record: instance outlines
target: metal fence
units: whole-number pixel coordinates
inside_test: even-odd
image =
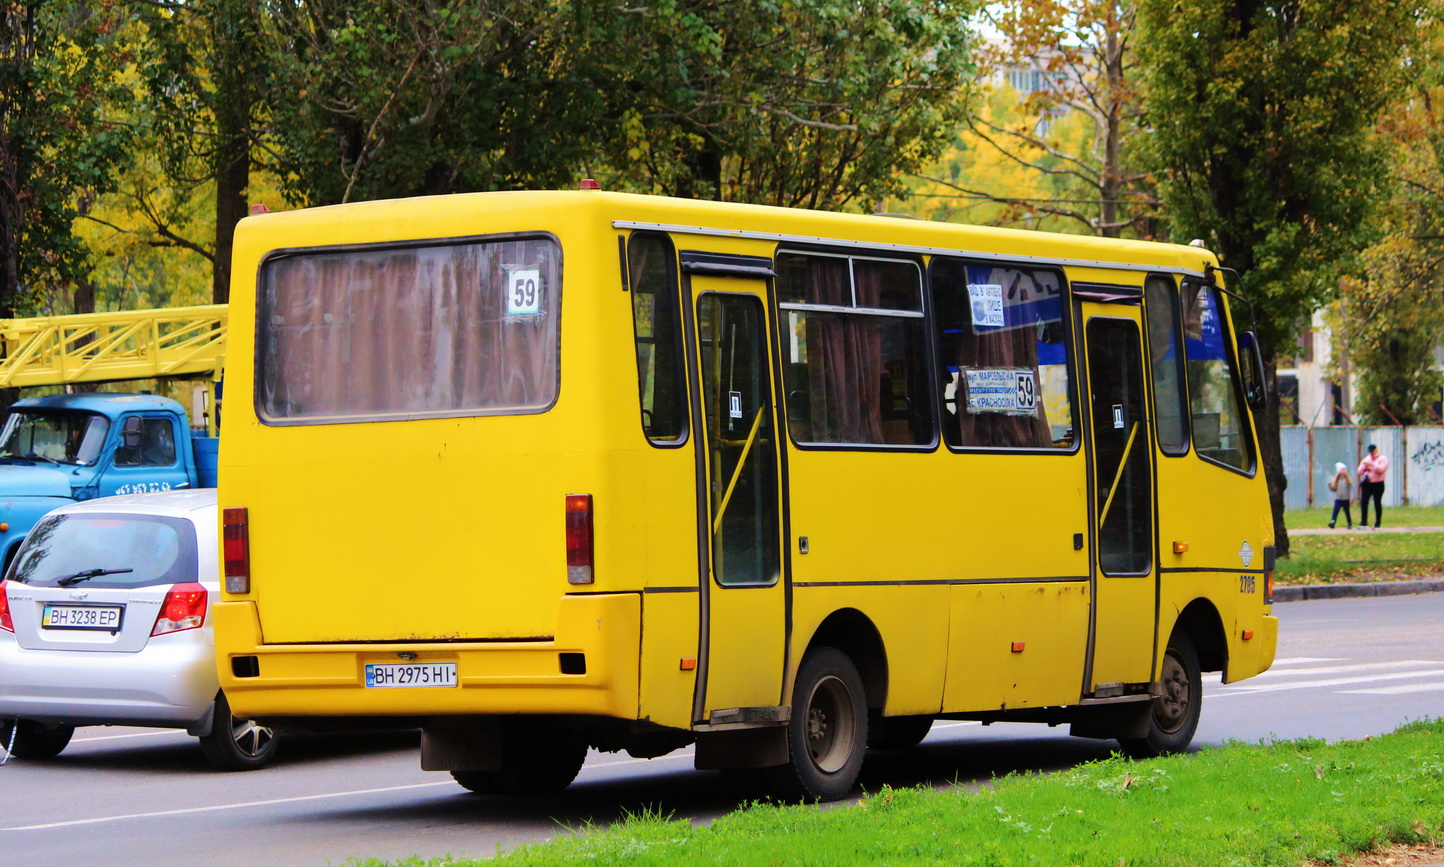
[[[1335,462],[1344,462],[1353,476],[1369,444],[1375,444],[1390,461],[1385,480],[1384,505],[1444,505],[1444,426],[1375,427],[1337,426],[1329,427],[1282,426],[1281,441],[1284,469],[1288,482],[1285,498],[1285,508],[1331,508],[1334,494],[1325,487],[1333,475]]]

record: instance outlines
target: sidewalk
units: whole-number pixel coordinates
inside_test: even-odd
[[[1274,585],[1274,602],[1285,602],[1323,599],[1405,595],[1433,592],[1444,592],[1444,579],[1438,578],[1379,582],[1323,585]]]

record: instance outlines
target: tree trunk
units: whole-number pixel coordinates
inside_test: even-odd
[[[222,0],[213,11],[213,41],[217,91],[214,103],[217,129],[216,164],[216,227],[212,302],[218,304],[229,302],[230,270],[235,225],[247,215],[251,135],[251,116],[257,97],[256,73],[251,67],[259,53],[258,9],[253,0]]]
[[[1284,472],[1282,456],[1280,406],[1277,384],[1277,359],[1271,350],[1265,350],[1264,364],[1268,398],[1266,408],[1257,417],[1259,424],[1258,434],[1260,450],[1260,461],[1264,471],[1269,493],[1277,554],[1281,557],[1288,556],[1290,545],[1284,521],[1284,498],[1288,482]]]

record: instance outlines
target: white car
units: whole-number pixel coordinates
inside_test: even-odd
[[[104,498],[65,506],[45,515],[30,533],[0,585],[0,754],[23,759],[51,759],[66,747],[76,726],[113,725],[181,728],[198,737],[206,758],[216,769],[249,770],[265,766],[279,745],[273,730],[234,718],[218,686],[212,630],[207,617],[219,594],[216,492],[212,489]]]

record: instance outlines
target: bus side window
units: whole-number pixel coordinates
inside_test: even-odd
[[[1203,458],[1246,472],[1253,471],[1254,459],[1240,384],[1230,355],[1219,295],[1216,290],[1199,281],[1185,280],[1183,284],[1183,326],[1191,423],[1195,450]]]
[[[682,363],[675,250],[668,236],[638,233],[631,238],[627,248],[637,359],[642,431],[654,444],[675,444],[685,440],[687,432],[686,396]]]
[[[931,263],[930,274],[942,376],[945,412],[944,439],[952,447],[1073,449],[1077,441],[1070,398],[1069,353],[1063,311],[1062,281],[1058,272],[966,263],[939,257]]]
[[[1181,370],[1182,350],[1178,299],[1173,279],[1160,276],[1151,276],[1146,279],[1144,290],[1157,435],[1159,446],[1166,455],[1182,455],[1188,451],[1189,445],[1185,416],[1186,397]]]
[[[838,254],[784,252],[777,254],[777,295],[781,312],[781,336],[789,434],[797,443],[930,446],[935,438],[922,305],[921,273],[917,262]]]

